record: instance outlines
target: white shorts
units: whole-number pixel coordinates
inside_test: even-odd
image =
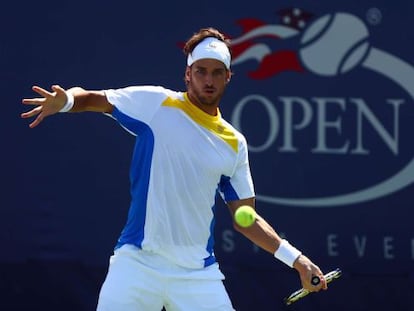
[[[161,311],[164,306],[166,311],[234,311],[230,300],[222,281],[224,277],[216,263],[205,268],[197,270],[184,268],[171,263],[166,259],[156,254],[147,252],[130,245],[124,245],[111,256],[109,268],[107,275],[100,292],[97,311],[115,311],[119,310],[126,311]]]

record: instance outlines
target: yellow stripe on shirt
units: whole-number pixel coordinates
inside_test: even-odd
[[[180,109],[184,112],[195,122],[201,126],[207,129],[223,140],[237,153],[238,151],[238,141],[236,136],[232,129],[227,126],[222,122],[221,115],[219,109],[216,116],[209,115],[200,109],[190,102],[188,98],[187,93],[184,93],[184,101],[177,98],[173,98],[169,97],[164,101],[162,105],[165,106],[172,107]]]

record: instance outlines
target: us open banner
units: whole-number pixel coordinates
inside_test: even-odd
[[[402,219],[409,215],[410,200],[403,200],[414,180],[414,160],[410,134],[414,89],[412,82],[414,75],[413,65],[388,46],[377,46],[369,30],[382,22],[382,12],[377,8],[370,8],[363,19],[351,12],[335,11],[318,16],[313,12],[294,8],[280,10],[280,22],[271,24],[254,18],[239,19],[242,31],[233,38],[234,50],[233,68],[237,73],[232,82],[233,91],[229,97],[235,104],[228,112],[233,124],[244,132],[248,138],[252,169],[255,176],[258,206],[279,213],[292,214],[292,222],[287,230],[294,232],[296,227],[305,228],[314,234],[320,234],[318,242],[325,245],[324,256],[334,258],[344,256],[360,260],[370,256],[385,264],[402,261],[410,264],[414,258],[413,229]],[[398,265],[389,269],[409,272],[411,265]]]
[[[310,295],[288,308],[295,310],[414,310],[410,296],[413,292],[414,252],[413,204],[414,200],[414,37],[412,15],[414,5],[406,1],[305,1],[203,2],[157,2],[105,3],[76,1],[58,6],[50,1],[39,3],[6,3],[1,15],[0,72],[4,113],[0,126],[3,148],[0,154],[3,181],[0,214],[0,243],[4,246],[0,262],[0,310],[7,310],[94,310],[99,289],[105,275],[109,257],[125,222],[129,204],[128,170],[134,140],[108,117],[95,114],[61,114],[47,119],[35,130],[18,116],[25,110],[20,103],[22,98],[32,96],[31,85],[36,84],[46,88],[56,83],[64,87],[79,86],[89,89],[99,89],[151,84],[184,91],[185,58],[179,46],[195,31],[206,26],[217,27],[231,37],[233,46],[232,78],[221,104],[222,115],[246,135],[257,197],[257,209],[270,223],[325,271],[341,268],[344,275],[332,284],[327,292]],[[282,299],[300,285],[297,274],[235,232],[226,206],[218,199],[215,239],[215,251],[226,278],[225,283],[237,310],[287,310]]]

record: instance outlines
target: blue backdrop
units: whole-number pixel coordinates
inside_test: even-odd
[[[222,103],[222,114],[245,134],[249,142],[251,165],[257,192],[257,209],[278,230],[326,271],[339,267],[345,275],[325,292],[312,295],[290,307],[283,306],[283,298],[300,285],[296,273],[253,245],[233,230],[227,208],[219,201],[216,232],[216,253],[226,277],[226,285],[238,310],[412,310],[413,276],[414,246],[413,213],[414,149],[411,139],[414,126],[414,55],[412,14],[414,6],[407,1],[306,1],[202,2],[145,2],[74,1],[57,4],[51,1],[21,3],[17,1],[5,3],[1,12],[0,72],[3,114],[0,126],[2,145],[0,156],[2,177],[0,219],[0,310],[93,310],[112,250],[125,221],[129,200],[128,168],[134,139],[107,116],[93,114],[63,114],[47,119],[36,129],[28,129],[28,121],[18,117],[27,108],[20,104],[22,98],[33,96],[31,85],[48,87],[56,83],[66,88],[77,85],[90,89],[114,88],[140,84],[156,84],[175,89],[184,89],[185,60],[179,45],[200,27],[213,26],[222,30],[234,40],[233,77]]]

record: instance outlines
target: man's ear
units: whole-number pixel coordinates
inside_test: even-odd
[[[229,83],[231,81],[232,73],[229,71],[228,70],[227,76],[226,83]]]
[[[190,66],[187,66],[185,71],[185,75],[184,79],[186,83],[189,83],[190,80],[191,68]]]

